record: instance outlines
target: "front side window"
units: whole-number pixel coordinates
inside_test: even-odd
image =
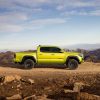
[[[41,47],[40,50],[42,52],[55,53],[60,53],[61,51],[61,49],[56,47]]]
[[[62,50],[56,47],[53,47],[49,50],[52,52],[58,53]]]
[[[41,47],[40,50],[42,52],[50,52],[50,47]]]

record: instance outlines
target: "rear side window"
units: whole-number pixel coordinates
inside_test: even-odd
[[[54,53],[58,53],[62,50],[60,48],[54,47],[41,47],[40,50],[41,52],[45,52]]]

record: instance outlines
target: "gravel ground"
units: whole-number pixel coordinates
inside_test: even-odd
[[[25,80],[32,79],[34,82],[34,84],[30,85],[28,82],[24,81],[12,81],[5,84],[1,84],[0,87],[0,95],[7,97],[14,95],[19,93],[19,89],[17,92],[17,86],[21,85],[20,86],[21,90],[20,91],[21,95],[22,93],[24,98],[25,97],[33,95],[38,95],[38,96],[46,94],[44,95],[48,95],[47,96],[54,99],[54,97],[60,98],[59,95],[60,97],[59,93],[60,93],[60,95],[62,90],[67,88],[72,90],[74,85],[74,83],[78,82],[82,82],[82,83],[86,84],[87,87],[82,90],[82,92],[86,92],[92,94],[100,95],[100,63],[92,63],[86,62],[82,64],[75,70],[71,70],[65,69],[59,66],[50,66],[48,69],[45,65],[45,67],[38,66],[37,68],[29,69],[30,70],[20,69],[19,66],[12,66],[2,65],[0,68],[0,77],[4,76],[5,77],[10,76],[13,80],[12,76],[18,75],[18,77],[20,76],[21,78]]]

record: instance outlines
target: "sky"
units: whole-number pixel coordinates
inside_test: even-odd
[[[100,43],[100,0],[0,0],[0,50],[3,49],[11,49],[15,50],[20,49],[33,49],[38,45],[51,45],[64,46],[78,44],[85,44],[83,43],[93,44]]]

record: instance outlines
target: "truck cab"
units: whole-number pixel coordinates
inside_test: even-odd
[[[64,62],[65,55],[64,51],[58,47],[54,46],[39,46],[37,50],[37,60],[39,64],[43,63],[44,64],[52,64],[50,63],[55,64],[64,64],[65,60]]]

